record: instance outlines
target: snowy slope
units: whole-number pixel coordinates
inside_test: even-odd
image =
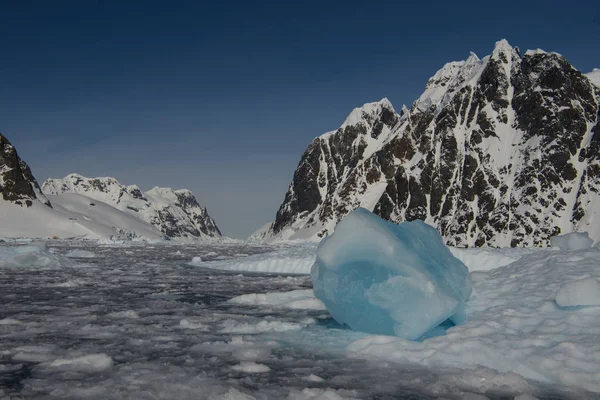
[[[82,223],[93,223],[100,226],[104,226],[108,229],[116,230],[124,237],[128,236],[132,238],[141,237],[153,240],[157,240],[163,237],[162,233],[153,226],[112,206],[85,196],[71,193],[65,193],[61,195],[48,195],[48,197],[57,211],[62,211],[69,214],[69,218],[76,218],[76,221],[85,221]]]
[[[600,87],[600,69],[596,68],[591,72],[586,74],[585,74],[588,78],[593,83],[598,87]]]
[[[153,240],[162,238],[161,233],[149,225],[142,226],[142,222],[138,220],[131,221],[127,219],[128,215],[107,205],[98,204],[98,210],[92,213],[93,217],[84,215],[77,211],[82,209],[84,203],[89,204],[89,199],[62,198],[51,208],[40,202],[35,202],[29,207],[23,207],[7,202],[0,201],[0,237],[59,238],[102,239],[128,240],[133,239],[149,239]]]
[[[588,231],[595,242],[600,239],[600,131],[598,120],[600,90],[559,54],[536,50],[522,54],[504,40],[497,42],[491,54],[481,59],[472,53],[465,61],[448,63],[428,81],[425,91],[408,110],[405,106],[399,115],[386,98],[354,110],[339,129],[316,138],[304,152],[274,223],[263,237],[266,242],[292,239],[317,240],[332,232],[337,222],[354,208],[364,207],[387,219],[397,222],[421,219],[439,229],[447,244],[458,246],[547,246],[551,236],[574,231]]]
[[[115,179],[110,177],[96,178],[87,178],[77,174],[72,174],[62,179],[49,179],[43,185],[43,190],[45,194],[60,196],[69,193],[80,194],[107,204],[153,226],[169,238],[199,238],[203,239],[220,238],[221,234],[214,221],[208,214],[205,208],[199,205],[191,191],[185,189],[177,190],[156,187],[144,193],[136,185],[124,186]]]

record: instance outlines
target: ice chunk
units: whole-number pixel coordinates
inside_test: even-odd
[[[565,251],[584,250],[592,247],[593,241],[589,236],[587,232],[572,232],[574,233],[563,234],[565,235],[555,236],[550,238],[551,246],[552,247]]]
[[[49,251],[47,247],[44,243],[32,243],[31,245],[19,246],[0,246],[0,267],[42,267],[53,268],[60,267],[68,263],[68,260]]]
[[[98,354],[91,354],[79,357],[68,359],[57,359],[50,364],[50,367],[54,367],[68,370],[72,370],[90,372],[96,372],[103,371],[112,367],[113,363],[112,358],[103,353]]]
[[[573,306],[600,306],[600,282],[595,278],[588,278],[570,282],[563,285],[558,292],[555,299],[557,304],[562,307]]]
[[[232,369],[237,371],[251,373],[261,373],[268,372],[272,369],[265,365],[249,361],[243,361],[236,365],[232,366]]]
[[[235,297],[229,300],[228,303],[232,304],[253,305],[265,305],[273,307],[277,307],[294,309],[319,310],[325,309],[325,307],[321,301],[314,297],[314,293],[313,290],[307,289],[305,290],[296,290],[288,292],[260,293],[247,294]]]
[[[395,335],[414,341],[449,318],[457,324],[464,322],[465,306],[472,289],[468,271],[462,262],[453,256],[444,244],[438,232],[421,221],[405,222],[398,225],[383,220],[365,209],[360,208],[355,210],[338,223],[333,234],[320,243],[311,273],[315,294],[324,304],[335,319],[355,330],[378,334]]]

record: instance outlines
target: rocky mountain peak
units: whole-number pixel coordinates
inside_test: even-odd
[[[410,109],[403,109],[401,117],[394,112],[383,118],[381,112],[354,113],[350,123],[315,139],[304,153],[275,221],[264,235],[266,240],[307,238],[317,240],[330,232],[339,220],[354,208],[364,207],[391,221],[422,219],[439,229],[448,244],[459,246],[545,246],[552,235],[586,229],[595,240],[600,240],[600,225],[593,223],[600,211],[600,91],[563,57],[556,53],[528,52],[523,56],[505,40],[497,42],[491,54],[481,60],[472,53],[466,61],[448,63],[429,80],[423,93]],[[374,110],[372,103],[366,109]]]
[[[33,205],[34,201],[40,201],[47,206],[51,208],[51,204],[48,200],[42,193],[38,184],[31,171],[30,167],[19,156],[15,148],[4,135],[0,133],[0,193],[3,200],[22,206],[29,207]]]

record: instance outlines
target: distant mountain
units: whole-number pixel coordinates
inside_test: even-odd
[[[521,52],[503,40],[497,42],[491,55],[480,59],[473,53],[464,61],[448,63],[428,81],[424,92],[409,109],[404,106],[398,114],[387,99],[355,109],[338,129],[318,137],[309,145],[302,157],[274,222],[253,236],[264,241],[291,239],[318,240],[330,233],[341,218],[357,207],[364,207],[389,220],[397,222],[420,219],[436,227],[450,246],[545,246],[553,235],[576,231],[588,231],[595,241],[600,240],[600,93],[597,70],[585,76],[577,70],[561,55],[540,50]]]
[[[48,179],[42,186],[43,192],[49,195],[59,196],[64,194],[75,193],[108,204],[153,226],[169,238],[220,238],[221,234],[215,222],[208,214],[205,207],[200,206],[191,191],[185,189],[177,190],[156,187],[144,193],[137,185],[127,186],[123,185],[113,178],[108,177],[96,178],[87,178],[77,174],[72,174],[62,179]]]
[[[77,238],[123,240],[139,239],[146,240],[157,240],[163,238],[162,234],[151,225],[103,203],[97,202],[91,207],[91,199],[80,195],[62,196],[52,196],[52,204],[42,192],[28,165],[18,155],[16,150],[6,137],[0,133],[0,237],[69,238]]]
[[[20,206],[31,207],[33,203],[39,201],[51,208],[51,205],[47,198],[43,195],[38,184],[26,162],[21,159],[14,147],[2,133],[0,133],[0,193],[3,200]]]

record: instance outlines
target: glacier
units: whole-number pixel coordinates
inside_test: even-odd
[[[408,339],[417,340],[449,318],[455,325],[464,322],[466,303],[472,290],[469,272],[465,265],[450,253],[438,232],[432,227],[420,221],[406,222],[398,225],[385,221],[363,208],[355,210],[338,223],[333,234],[322,241],[317,251],[317,258],[310,272],[316,297],[322,301],[335,320],[355,330],[378,334],[394,335]]]

